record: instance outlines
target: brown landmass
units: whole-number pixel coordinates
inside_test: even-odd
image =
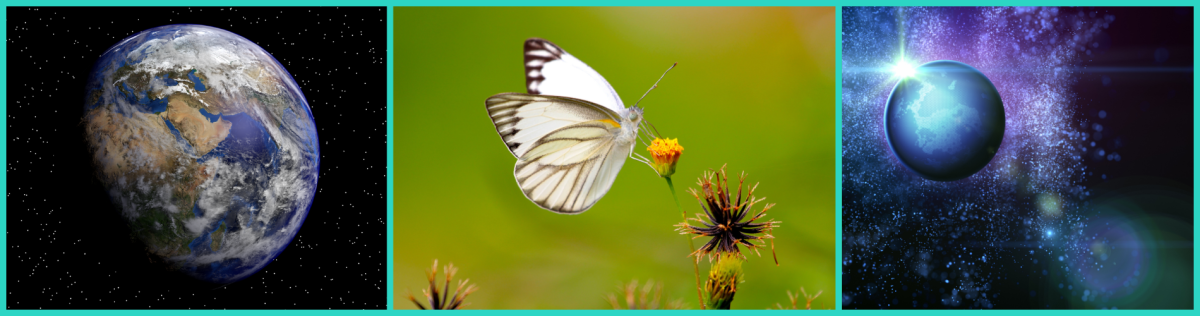
[[[86,121],[87,135],[105,135],[110,141],[104,142],[90,141],[94,145],[104,145],[97,151],[102,151],[104,157],[95,157],[99,159],[106,159],[112,163],[101,164],[101,172],[106,179],[113,180],[134,170],[134,165],[129,159],[135,157],[148,157],[147,165],[148,169],[160,171],[169,170],[162,168],[170,164],[171,158],[167,156],[170,152],[160,147],[157,141],[163,133],[170,136],[170,132],[163,121],[152,114],[134,113],[129,117],[119,114],[112,110],[112,105],[94,107],[87,115],[92,118]]]
[[[223,221],[218,228],[218,229],[213,232],[210,236],[212,241],[210,246],[213,251],[218,251],[220,248],[223,241],[224,233],[225,235],[226,226]]]
[[[162,209],[138,212],[137,217],[129,219],[137,228],[133,233],[144,241],[152,252],[167,257],[189,254],[187,244],[193,238],[181,223],[192,216],[190,210],[196,199],[196,188],[209,177],[204,168],[174,145],[175,139],[161,116],[136,111],[127,116],[116,112],[112,103],[89,110],[84,121],[88,141],[93,147],[94,157],[100,178],[109,187],[121,190],[121,196],[133,198],[136,205],[157,199],[157,191],[141,192],[133,183],[140,180],[149,182],[151,189],[169,186],[172,190],[169,203],[175,206],[176,212],[172,213]],[[117,180],[125,177],[126,187],[119,186]],[[154,223],[158,223],[160,228],[153,230]]]
[[[280,93],[278,78],[275,77],[260,66],[246,71],[245,74],[249,77],[257,81],[260,91],[265,94],[270,95],[275,95]]]
[[[195,108],[191,107],[185,99],[189,96],[176,93],[168,97],[168,108],[166,114],[167,118],[181,134],[183,138],[189,142],[195,150],[197,155],[201,156],[209,152],[228,136],[232,124],[220,117],[216,122],[211,122]]]

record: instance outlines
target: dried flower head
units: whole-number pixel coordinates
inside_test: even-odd
[[[653,161],[650,165],[661,177],[671,177],[675,172],[675,168],[678,161],[684,148],[680,146],[677,139],[670,139],[654,138],[647,149],[651,156]]]
[[[660,309],[660,302],[663,286],[661,283],[655,284],[654,280],[648,280],[639,292],[638,289],[638,282],[635,278],[630,283],[618,285],[618,289],[623,293],[623,297],[625,301],[625,306],[623,309],[616,294],[611,293],[606,297],[608,301],[614,309],[649,310]],[[682,309],[683,303],[682,299],[676,299],[667,304],[665,309]],[[652,299],[648,300],[648,296],[653,293]]]
[[[699,260],[700,256],[708,255],[710,261],[718,254],[734,254],[742,257],[738,244],[754,250],[761,256],[757,249],[765,245],[765,239],[774,239],[770,232],[782,222],[771,220],[755,223],[755,221],[765,216],[767,212],[775,204],[768,204],[752,216],[747,217],[754,205],[766,198],[755,198],[754,192],[758,185],[751,186],[746,195],[741,195],[746,176],[744,172],[740,178],[736,199],[731,199],[726,173],[723,165],[714,184],[713,179],[716,173],[710,170],[698,182],[702,189],[702,194],[693,188],[689,188],[689,192],[699,201],[704,213],[698,213],[695,218],[689,218],[677,225],[677,230],[682,234],[696,234],[694,238],[711,237],[709,241],[691,254]],[[699,222],[698,226],[690,225],[691,221]]]
[[[457,270],[452,263],[447,265],[444,270],[445,278],[444,285],[440,294],[436,283],[436,279],[438,264],[435,258],[432,268],[427,273],[429,284],[429,290],[421,289],[429,304],[429,309],[440,310],[451,310],[458,309],[464,306],[463,302],[466,296],[476,291],[475,285],[468,285],[469,279],[458,281],[456,290],[451,297],[449,287],[452,279]],[[408,298],[422,310],[427,309],[410,292]]]

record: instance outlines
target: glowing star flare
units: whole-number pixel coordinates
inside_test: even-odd
[[[894,65],[891,70],[893,74],[897,77],[902,79],[910,77],[916,74],[916,69],[911,65],[902,59],[901,61]]]

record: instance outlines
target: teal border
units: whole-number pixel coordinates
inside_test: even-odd
[[[387,232],[386,268],[387,304],[385,310],[391,310],[396,306],[393,301],[394,297],[393,239],[393,217],[394,187],[393,178],[394,174],[393,131],[393,111],[394,107],[393,86],[394,82],[393,77],[394,66],[393,61],[393,32],[394,28],[393,19],[394,10],[390,5],[387,9],[387,46],[385,50],[386,54],[387,92],[387,116],[386,120],[387,148],[386,182],[387,194],[386,202],[387,206],[386,222]]]
[[[836,136],[836,184],[840,189],[842,176],[841,161],[842,127],[841,94],[841,37],[841,6],[872,6],[927,5],[959,6],[965,4],[960,1],[933,0],[919,1],[906,0],[812,1],[759,1],[739,2],[707,0],[695,1],[672,0],[668,1],[575,1],[569,2],[537,0],[531,1],[482,1],[478,0],[436,1],[333,1],[305,0],[293,1],[271,0],[253,1],[213,1],[203,6],[314,6],[334,4],[348,4],[354,6],[387,6],[388,45],[387,50],[387,175],[388,179],[387,216],[387,310],[356,312],[361,313],[412,313],[407,311],[390,310],[399,302],[394,302],[393,267],[393,180],[394,175],[393,128],[394,103],[393,86],[393,6],[447,5],[452,6],[491,5],[691,5],[720,5],[725,4],[775,6],[836,6],[836,72],[835,76]],[[981,4],[1004,5],[1018,5],[1147,6],[1195,6],[1195,2],[1187,1],[1042,1],[1017,0],[1013,1],[986,1]],[[5,1],[5,6],[114,6],[160,6],[168,3],[144,0],[91,2],[85,1],[20,1]],[[5,315],[50,314],[124,315],[135,314],[162,314],[160,310],[138,311],[44,311],[4,310]],[[836,190],[836,254],[837,308],[841,309],[841,190]],[[1200,131],[1193,122],[1193,199],[1199,194],[1200,161],[1194,158],[1200,154]],[[1136,311],[1031,310],[1020,312],[1038,315],[1113,313],[1130,315]],[[790,311],[660,311],[655,314],[712,313],[727,313],[741,315],[795,313]],[[0,264],[5,270],[0,287],[4,295],[0,299],[0,304],[7,306],[6,233],[0,236],[0,243],[6,246],[0,250],[0,256],[5,258]],[[528,314],[557,315],[558,311],[458,311],[465,314],[520,315]],[[898,310],[885,312],[849,311],[839,313],[870,313],[894,315],[921,315],[929,313],[958,313],[959,311]],[[262,312],[257,310],[223,311],[188,311],[172,310],[168,313],[240,315],[252,315]],[[7,100],[7,64],[0,64],[0,71],[6,74],[0,78],[0,99]],[[0,139],[7,140],[7,103],[0,111],[6,128],[0,129]],[[1155,315],[1193,315],[1194,311],[1155,311]],[[1200,121],[1200,103],[1193,99],[1193,121]],[[616,311],[572,311],[573,314],[591,314],[622,313]],[[7,142],[0,142],[0,158],[7,162]],[[8,192],[6,172],[0,178],[0,191]],[[302,310],[287,312],[291,314],[314,314],[322,311]],[[6,214],[7,198],[0,202],[0,215]],[[0,57],[7,62],[7,44],[0,52]],[[1193,280],[1196,275],[1195,263],[1199,257],[1193,252]],[[1200,24],[1193,23],[1193,37],[1200,31]],[[7,228],[6,216],[0,216],[0,224]],[[1193,92],[1200,85],[1193,74]],[[1200,209],[1194,203],[1194,216],[1200,213]],[[1003,313],[1007,311],[981,311],[978,313]],[[1193,60],[1195,65],[1195,49],[1200,48],[1194,41]],[[7,9],[2,15],[7,22]],[[7,39],[7,28],[3,33]],[[1197,296],[1194,292],[1193,305]]]
[[[2,48],[0,48],[0,58],[5,61],[0,67],[0,71],[5,74],[0,80],[0,100],[5,100],[5,105],[0,108],[0,117],[3,117],[4,126],[0,131],[0,157],[5,163],[6,168],[4,173],[0,175],[0,191],[6,192],[6,198],[0,202],[0,225],[4,225],[5,233],[0,236],[0,244],[4,244],[0,251],[0,267],[3,267],[5,272],[3,276],[0,276],[0,292],[3,292],[3,297],[0,297],[0,304],[7,308],[7,299],[8,295],[7,286],[7,251],[8,247],[7,240],[8,229],[7,222],[7,141],[7,99],[7,44]],[[3,20],[5,21],[4,36],[7,40],[7,8],[3,13]]]
[[[841,270],[842,262],[842,189],[842,97],[841,89],[842,83],[842,42],[843,8],[839,6],[835,10],[835,27],[836,33],[835,42],[835,100],[836,104],[835,113],[836,125],[835,136],[835,168],[836,177],[835,182],[836,186],[835,195],[835,224],[835,261],[835,299],[836,309],[841,310],[843,304],[842,285],[842,274]]]

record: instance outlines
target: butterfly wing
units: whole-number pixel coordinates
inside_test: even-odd
[[[584,100],[557,96],[506,93],[493,96],[486,101],[487,109],[499,134],[510,150],[518,159],[514,169],[516,180],[526,197],[542,208],[559,213],[576,214],[587,210],[608,192],[631,149],[631,144],[622,144],[618,136],[622,132],[620,119],[614,111]]]
[[[568,143],[555,145],[555,151],[551,154],[519,160],[513,170],[518,183],[526,197],[544,209],[563,214],[576,214],[586,211],[608,192],[625,161],[625,157],[629,154],[630,146],[619,146],[610,138],[603,140],[573,140]],[[579,123],[552,134],[547,138],[573,137],[584,132],[580,130],[595,129],[587,123]],[[565,165],[553,157],[572,157],[587,157]]]
[[[603,106],[615,112],[621,113],[625,108],[619,96],[609,83],[597,72],[581,61],[552,43],[543,39],[531,38],[526,41],[524,47],[524,54],[527,88],[529,94],[564,96],[589,101]]]

